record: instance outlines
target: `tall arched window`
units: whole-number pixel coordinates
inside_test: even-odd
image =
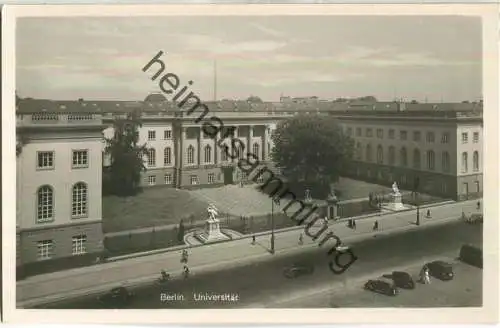
[[[356,146],[356,156],[357,160],[361,160],[362,158],[362,147],[360,142],[358,142]]]
[[[366,147],[366,153],[365,157],[367,162],[371,162],[372,160],[372,153],[371,146],[369,143]]]
[[[211,163],[211,149],[210,145],[206,145],[204,148],[204,162],[207,163]]]
[[[147,152],[147,158],[148,156],[147,162],[149,167],[152,167],[156,165],[156,150],[153,148],[149,148]]]
[[[390,146],[389,149],[389,165],[394,165],[395,163],[395,150],[394,146]]]
[[[462,173],[467,173],[468,169],[468,156],[467,152],[463,152],[462,155]]]
[[[430,150],[428,151],[427,152],[427,168],[430,170],[434,170],[435,168],[435,155],[434,151]]]
[[[195,150],[193,146],[191,145],[190,145],[187,150],[187,164],[194,164],[194,154]]]
[[[171,163],[171,149],[170,147],[166,147],[164,150],[164,165],[170,165]]]
[[[420,153],[419,149],[414,149],[413,156],[413,168],[418,169],[420,169],[421,165],[421,162]]]
[[[401,166],[406,167],[408,165],[407,152],[406,148],[404,146],[400,151],[400,162]]]
[[[88,215],[87,207],[88,203],[88,199],[87,195],[88,189],[86,184],[82,182],[78,182],[73,186],[72,191],[72,217],[83,217]]]
[[[381,145],[378,145],[377,150],[377,163],[379,164],[383,164],[383,149]]]
[[[228,160],[228,153],[229,149],[225,150],[227,149],[223,146],[221,148],[221,161],[225,162],[226,161]]]
[[[244,159],[245,157],[244,146],[240,144],[237,151],[238,157],[240,159]]]
[[[445,150],[442,154],[442,171],[445,172],[449,172],[450,170],[450,156],[448,152],[446,151]]]
[[[479,171],[479,155],[478,151],[474,151],[473,156],[473,170],[475,171]]]
[[[257,159],[260,158],[260,153],[259,155],[260,147],[258,143],[254,143],[252,147],[252,150],[253,154]]]
[[[39,188],[37,192],[37,222],[43,222],[52,221],[54,218],[54,193],[52,187],[47,185],[44,185]]]

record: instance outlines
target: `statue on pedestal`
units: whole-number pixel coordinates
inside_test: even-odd
[[[400,194],[400,191],[396,182],[395,181],[392,185],[393,194],[397,195]]]
[[[216,207],[214,205],[210,204],[207,209],[208,214],[209,218],[208,219],[209,222],[216,222],[217,220],[218,211]]]

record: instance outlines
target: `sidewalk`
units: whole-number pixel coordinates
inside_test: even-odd
[[[120,285],[132,286],[154,281],[159,276],[159,272],[163,269],[168,272],[175,278],[181,275],[183,266],[180,262],[180,251],[174,251],[86,267],[30,277],[17,283],[17,296],[18,306],[28,306],[101,292]],[[276,233],[275,244],[276,252],[274,256],[268,252],[270,244],[269,236],[257,236],[257,244],[252,246],[249,238],[194,248],[189,251],[189,266],[192,274],[220,269],[222,267],[237,266],[253,262],[272,259],[272,257],[285,253],[301,252],[308,248],[317,247],[317,243],[304,234],[304,245],[298,246],[298,235],[304,231],[303,229]],[[357,229],[353,230],[347,227],[345,222],[331,224],[329,228],[346,244],[369,238],[374,235],[380,235],[421,228],[414,224],[416,215],[414,210],[410,212],[389,214],[357,221]],[[475,205],[478,200],[449,204],[430,209],[433,218],[429,219],[425,218],[425,211],[421,210],[421,224],[425,226],[444,223],[460,218],[463,209],[466,214],[475,212]],[[375,220],[379,220],[379,231],[373,232],[372,227]],[[326,251],[329,245],[324,245]],[[317,229],[311,228],[313,233]]]

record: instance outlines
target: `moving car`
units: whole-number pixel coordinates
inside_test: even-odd
[[[365,283],[364,288],[366,290],[372,291],[378,293],[390,296],[396,296],[398,293],[397,287],[394,284],[387,281],[378,279],[379,280],[369,280],[369,281]]]
[[[105,307],[123,307],[129,304],[134,295],[134,294],[124,287],[117,287],[112,289],[107,293],[98,297],[98,301]]]
[[[308,264],[294,264],[284,269],[284,273],[285,277],[290,279],[299,277],[299,276],[312,274],[314,272],[314,268],[312,265]]]
[[[429,275],[438,279],[446,281],[451,280],[453,279],[454,275],[452,265],[443,261],[435,261],[428,263],[425,265],[429,270]]]
[[[392,274],[392,279],[396,287],[407,289],[413,289],[415,288],[415,284],[413,279],[409,273],[400,271],[394,271]]]

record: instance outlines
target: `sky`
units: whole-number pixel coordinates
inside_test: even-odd
[[[141,69],[161,50],[165,53],[162,57],[167,71],[178,75],[181,86],[193,81],[189,89],[203,100],[223,99],[245,99],[253,94],[267,101],[276,101],[282,96],[302,97],[315,96],[326,99],[358,97],[372,95],[381,100],[405,99],[423,101],[450,101],[477,100],[482,97],[482,43],[480,18],[451,16],[236,16],[170,16],[166,17],[124,17],[18,18],[16,34],[16,88],[21,97],[70,100],[79,98],[99,100],[142,100],[151,92],[161,92],[157,81],[150,80],[155,70],[145,73]]]

